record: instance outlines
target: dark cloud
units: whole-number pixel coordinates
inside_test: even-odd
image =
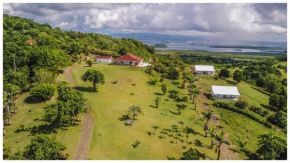
[[[287,27],[287,4],[206,4],[68,4],[47,4],[4,4],[4,13],[29,18],[41,23],[48,23],[55,27],[59,27],[63,29],[98,31],[102,30],[135,32],[137,31],[192,35],[209,35],[247,39],[286,41]]]

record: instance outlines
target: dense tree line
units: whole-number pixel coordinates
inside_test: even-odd
[[[64,31],[59,28],[53,28],[49,25],[36,23],[32,20],[4,14],[3,17],[3,29],[4,27],[3,36],[3,51],[4,84],[10,83],[20,87],[22,91],[29,90],[32,86],[33,80],[36,76],[35,72],[41,69],[51,72],[53,76],[58,73],[59,68],[68,66],[73,62],[80,60],[81,55],[90,55],[88,54],[104,55],[119,56],[128,53],[132,53],[137,56],[143,57],[146,61],[155,54],[155,48],[141,43],[142,42],[132,39],[117,39],[106,35],[91,33],[85,33],[73,31]]]

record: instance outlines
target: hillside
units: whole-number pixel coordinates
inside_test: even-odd
[[[11,76],[7,76],[7,74],[11,74],[14,70],[14,57],[16,70],[14,76],[25,76],[21,78],[22,83],[29,83],[35,69],[43,68],[48,69],[53,72],[57,72],[58,68],[67,66],[74,62],[79,61],[82,55],[88,55],[92,54],[99,55],[110,55],[115,57],[128,53],[132,53],[137,56],[142,57],[147,61],[155,52],[155,48],[143,44],[139,41],[132,39],[117,39],[106,35],[91,33],[85,33],[74,31],[64,31],[59,28],[53,28],[48,24],[40,24],[28,19],[15,16],[3,15],[3,24],[4,30],[3,34],[4,46],[4,60],[3,64],[4,72],[4,83],[8,83],[11,82]],[[12,81],[12,83],[21,87],[24,85]]]

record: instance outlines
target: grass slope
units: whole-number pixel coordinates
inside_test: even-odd
[[[49,101],[45,103],[32,100],[27,100],[30,98],[26,98],[30,95],[27,93],[23,93],[18,99],[16,106],[19,108],[17,114],[13,115],[12,120],[12,125],[6,127],[6,134],[3,139],[4,139],[4,143],[8,144],[11,148],[11,152],[12,154],[19,149],[23,150],[25,145],[29,144],[32,136],[29,131],[15,132],[20,124],[26,124],[26,127],[42,126],[42,130],[38,133],[49,133],[50,136],[55,136],[57,140],[65,144],[68,148],[63,152],[69,154],[68,159],[72,159],[76,151],[81,132],[81,122],[76,122],[79,124],[76,126],[71,126],[67,128],[61,129],[52,130],[52,128],[46,127],[46,122],[41,120],[44,114],[44,110],[43,108],[45,105],[54,103],[56,100],[56,95]],[[66,77],[62,74],[58,76],[57,81],[64,81]],[[81,117],[78,118],[81,119]]]
[[[176,102],[172,99],[168,98],[168,94],[163,97],[161,90],[160,83],[156,85],[148,85],[147,82],[151,77],[144,73],[144,69],[140,68],[137,69],[124,66],[109,65],[103,64],[96,64],[92,68],[100,71],[105,75],[106,81],[105,85],[100,85],[98,93],[91,92],[92,87],[92,83],[80,81],[81,75],[90,68],[86,67],[81,67],[74,69],[73,74],[75,80],[80,90],[85,91],[84,95],[89,101],[93,108],[93,112],[95,123],[88,159],[119,159],[117,160],[128,159],[132,160],[139,159],[167,159],[167,156],[179,159],[184,151],[188,150],[189,147],[195,147],[199,152],[209,156],[205,159],[216,159],[216,154],[213,149],[207,149],[210,144],[210,138],[204,138],[202,117],[198,116],[197,112],[193,109],[193,104],[187,103],[188,108],[182,111],[181,115],[176,115],[177,111]],[[176,145],[169,142],[174,138],[166,136],[166,139],[159,139],[160,131],[165,128],[171,128],[171,125],[177,124],[179,121],[183,121],[185,126],[191,127],[195,130],[195,134],[190,134],[188,141],[192,141],[193,145],[188,145],[179,141]],[[127,110],[132,105],[139,105],[143,110],[145,115],[139,115],[133,125],[129,127],[124,126],[126,121],[122,121],[122,116],[125,115]],[[181,96],[187,96],[186,90],[178,88],[181,85],[175,85],[168,80],[164,81],[168,86],[168,90],[174,89],[179,91]],[[155,106],[154,101],[157,95],[161,98],[160,106],[158,109],[151,106]],[[155,133],[152,126],[157,126],[160,128],[156,130],[156,135],[149,136],[147,132]],[[132,145],[137,139],[141,144],[134,149]],[[110,82],[117,80],[117,85]],[[186,150],[181,147],[186,145]],[[135,86],[131,85],[135,82]],[[182,139],[186,139],[184,136]],[[129,94],[134,93],[134,95]]]

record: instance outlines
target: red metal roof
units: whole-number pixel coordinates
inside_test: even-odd
[[[98,56],[95,58],[107,59],[111,59],[113,57],[111,56]]]
[[[128,54],[122,56],[115,59],[113,60],[120,61],[138,61],[138,62],[143,60],[143,58],[140,58],[132,54],[128,53]]]

